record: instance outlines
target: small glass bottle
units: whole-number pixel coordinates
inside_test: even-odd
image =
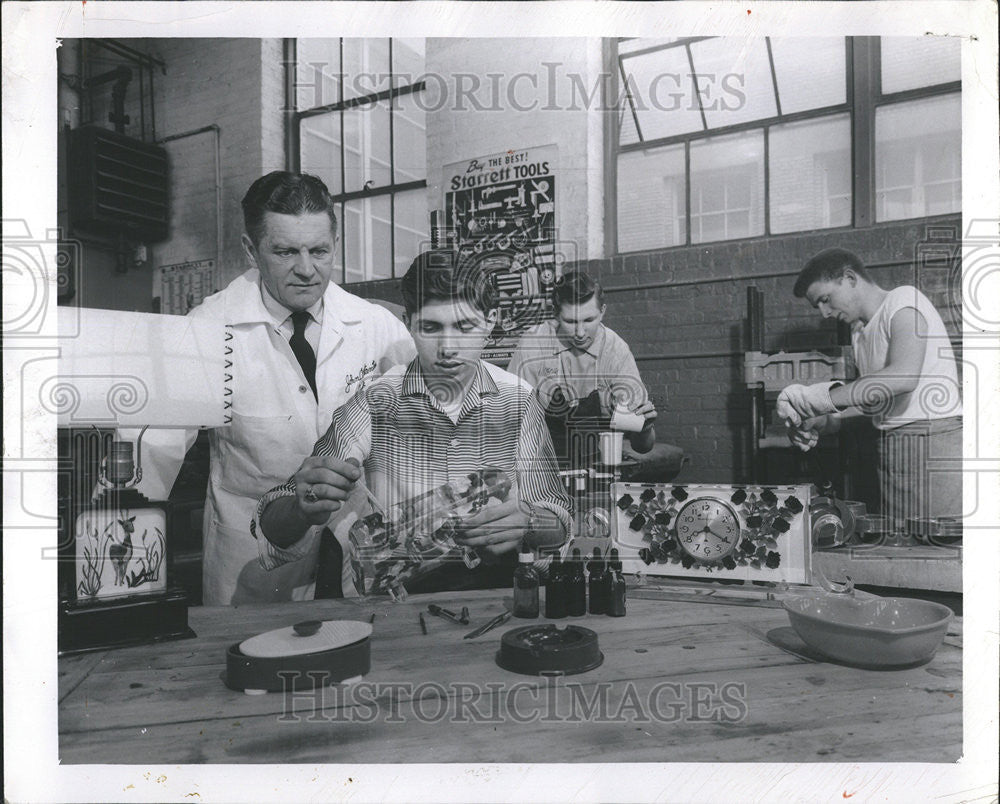
[[[589,573],[589,614],[604,614],[607,610],[607,600],[604,562],[599,548],[595,547],[593,551],[593,557],[587,566]]]
[[[587,588],[581,552],[579,548],[574,548],[572,552],[572,559],[568,567],[564,567],[564,571],[567,577],[567,613],[571,616],[584,616],[587,612]]]
[[[558,619],[567,616],[567,586],[564,566],[561,562],[559,554],[555,553],[552,558],[545,586],[545,617],[551,619]]]
[[[534,557],[533,552],[521,550],[518,557],[518,566],[515,570],[513,577],[513,616],[521,618],[537,618],[539,614],[539,574],[533,565]]]
[[[607,612],[609,616],[621,617],[626,615],[626,584],[622,570],[623,566],[618,553],[617,549],[612,549],[609,565],[607,588],[608,586],[608,603]]]

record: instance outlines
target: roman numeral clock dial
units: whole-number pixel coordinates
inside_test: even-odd
[[[735,510],[723,501],[713,498],[703,497],[690,500],[679,509],[676,520],[676,529],[677,541],[681,549],[697,561],[704,563],[716,563],[735,551],[738,544],[741,531],[740,521]]]

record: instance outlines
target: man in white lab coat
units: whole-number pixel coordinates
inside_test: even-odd
[[[210,475],[204,514],[203,604],[222,605],[311,598],[317,561],[315,554],[271,572],[262,570],[250,524],[259,496],[292,475],[330,425],[333,412],[372,379],[393,365],[406,363],[416,354],[407,329],[387,310],[350,294],[331,282],[338,231],[333,202],[324,183],[314,176],[275,171],[256,180],[242,201],[246,231],[242,240],[251,268],[189,313],[193,317],[218,317],[229,326],[232,368],[231,425],[210,430]],[[149,429],[142,443],[143,479],[138,489],[151,498],[166,499],[197,432]]]

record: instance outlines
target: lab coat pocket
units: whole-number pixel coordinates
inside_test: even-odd
[[[233,413],[231,427],[220,429],[220,459],[223,470],[220,481],[225,490],[241,496],[255,498],[291,477],[312,450],[315,435],[293,415],[256,417]]]

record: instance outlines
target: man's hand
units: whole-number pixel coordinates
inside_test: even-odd
[[[836,412],[836,408],[830,397],[830,389],[837,383],[820,383],[808,386],[794,384],[788,386],[781,391],[777,401],[776,412],[778,417],[796,427],[800,426],[805,420]]]
[[[326,522],[332,512],[337,511],[348,497],[362,473],[356,463],[327,456],[311,456],[305,460],[294,476],[296,491],[297,512],[302,519],[312,525],[318,525]]]
[[[529,515],[516,497],[512,496],[506,501],[497,505],[489,505],[464,520],[462,530],[453,537],[457,544],[474,548],[479,554],[495,556],[508,552],[517,550],[529,527]]]
[[[648,429],[653,426],[657,416],[657,412],[651,400],[647,399],[632,411],[635,414],[641,416],[645,419],[644,429]]]

